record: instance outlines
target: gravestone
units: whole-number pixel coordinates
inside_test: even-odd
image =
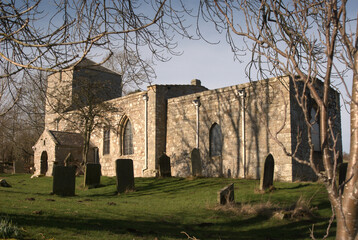
[[[63,196],[74,196],[75,194],[75,179],[76,167],[74,166],[61,166],[55,165],[53,169],[53,194],[55,194]]]
[[[134,191],[134,180],[133,161],[130,159],[117,159],[116,162],[116,175],[117,191],[118,193],[122,193],[128,191]]]
[[[339,176],[339,180],[338,181],[340,186],[346,179],[346,175],[347,171],[348,163],[342,163],[338,165],[340,166],[338,168],[339,174],[338,172]]]
[[[270,153],[266,158],[264,163],[264,167],[261,172],[260,183],[260,190],[265,190],[273,186],[274,167],[274,159],[272,155]]]
[[[202,170],[200,154],[199,149],[195,148],[194,148],[191,153],[192,172],[192,175],[195,176],[201,176],[202,174]]]
[[[217,200],[220,205],[224,205],[226,204],[233,203],[235,202],[234,197],[234,183],[231,184],[223,188],[219,191],[218,190]]]
[[[165,154],[163,154],[159,159],[159,166],[160,176],[163,177],[171,177],[171,170],[170,161],[170,157],[169,157]]]
[[[91,188],[92,187],[96,187],[100,185],[101,169],[101,165],[99,164],[92,163],[88,163],[86,164],[85,175],[85,185]]]
[[[3,187],[10,187],[12,186],[8,183],[7,182],[5,179],[0,179],[0,186]]]
[[[21,161],[14,161],[13,164],[13,172],[14,174],[21,173],[25,173],[24,164],[24,162],[20,160]]]

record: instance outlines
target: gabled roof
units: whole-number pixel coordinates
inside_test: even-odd
[[[49,130],[49,132],[56,141],[57,144],[62,146],[81,147],[83,146],[83,138],[81,134],[79,133],[68,132],[56,131]]]

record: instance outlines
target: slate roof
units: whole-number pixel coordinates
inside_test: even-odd
[[[49,133],[50,132],[59,145],[64,146],[78,147],[82,147],[83,143],[83,138],[81,134],[79,133],[68,132],[56,131],[51,131],[50,129]]]

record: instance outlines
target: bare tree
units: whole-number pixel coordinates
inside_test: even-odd
[[[142,59],[142,57],[136,53],[121,51],[115,51],[111,57],[106,56],[105,59],[108,58],[108,60],[102,65],[116,72],[121,75],[122,79],[122,94],[126,95],[131,92],[138,90],[144,84],[150,85],[154,77],[156,77],[154,68],[153,67],[154,63],[151,61]]]
[[[214,23],[217,30],[221,32],[226,32],[226,38],[237,58],[244,51],[251,51],[252,59],[247,69],[250,79],[254,78],[253,73],[257,73],[257,78],[286,75],[291,76],[294,86],[293,94],[304,112],[310,151],[310,162],[305,161],[294,151],[283,148],[287,155],[292,156],[295,160],[312,168],[316,174],[325,184],[333,210],[333,215],[328,228],[326,238],[331,224],[335,215],[337,222],[337,239],[358,239],[358,233],[358,106],[358,29],[356,14],[352,19],[346,1],[329,0],[317,1],[285,1],[267,0],[253,1],[239,0],[235,1],[217,0],[212,2],[204,1],[200,4],[197,17],[209,20]],[[352,94],[346,92],[350,96],[351,126],[351,140],[350,157],[346,180],[340,187],[336,181],[336,173],[338,160],[342,153],[337,151],[336,145],[339,137],[333,130],[334,120],[329,114],[330,87],[340,83],[346,85],[345,79],[347,71],[353,74]],[[321,171],[313,159],[314,145],[312,141],[312,132],[315,122],[319,122],[320,134],[320,147],[322,151],[324,171]],[[315,115],[316,120],[311,120],[308,103],[312,98],[318,107],[318,111]],[[316,85],[323,80],[323,90],[319,91]],[[270,135],[275,139],[275,134]],[[243,42],[245,47],[241,47]]]
[[[70,72],[88,56],[95,57],[99,54],[107,56],[99,65],[108,60],[113,54],[112,49],[120,49],[126,61],[123,71],[125,80],[133,81],[134,76],[142,81],[146,74],[147,82],[154,73],[153,69],[149,66],[147,61],[143,61],[139,53],[143,49],[150,53],[152,58],[161,61],[167,61],[170,54],[178,54],[174,51],[176,44],[173,40],[175,29],[185,28],[183,25],[170,24],[180,18],[178,11],[168,4],[166,0],[138,1],[116,1],[112,0],[104,1],[93,0],[89,1],[78,1],[74,0],[56,1],[26,0],[11,0],[0,3],[0,116],[4,115],[11,110],[19,100],[22,93],[21,88],[23,76],[33,74],[33,71],[43,71],[49,73]],[[34,82],[34,86],[40,88],[45,92],[45,87]],[[141,82],[135,82],[137,86]],[[171,13],[168,18],[167,12]]]
[[[163,30],[170,27],[163,19],[166,1],[153,1],[149,2],[135,1],[70,1],[54,1],[26,0],[18,1],[12,0],[0,3],[1,19],[1,51],[0,55],[2,63],[11,63],[13,68],[2,74],[3,78],[27,69],[35,69],[54,72],[61,69],[73,67],[89,54],[91,50],[98,48],[111,52],[112,43],[125,51],[129,49],[138,50],[140,46],[147,46],[158,59],[164,59],[160,52],[165,49],[171,52],[174,46],[170,40],[170,36]],[[50,8],[55,11],[49,12],[43,8]]]
[[[144,67],[147,77],[153,74],[147,62],[142,60],[139,53],[143,48],[150,53],[153,59],[164,61],[168,60],[168,55],[177,54],[174,50],[177,44],[173,41],[174,32],[185,27],[181,25],[171,24],[180,18],[178,11],[168,4],[166,0],[136,1],[117,1],[113,0],[103,1],[94,0],[86,1],[67,0],[63,1],[15,0],[0,2],[0,115],[4,115],[9,112],[18,101],[21,95],[21,78],[15,78],[18,76],[31,75],[33,70],[37,70],[51,73],[68,72],[72,71],[88,56],[95,57],[100,54],[107,56],[100,65],[113,55],[112,49],[120,49],[125,55],[136,77],[143,74],[142,70],[134,70],[134,65]],[[96,120],[102,118],[103,109],[107,109],[103,104],[87,102],[87,105],[78,105],[76,113],[72,112],[72,119],[76,118],[85,139],[85,150],[83,154],[84,162],[87,149],[87,143],[92,130],[97,125]],[[64,109],[63,102],[56,107],[61,114],[68,116],[72,109]],[[43,86],[34,84],[41,89]],[[167,12],[171,13],[168,18]]]
[[[29,71],[24,73],[21,88],[21,93],[19,103],[18,101],[17,106],[21,111],[24,116],[24,123],[32,129],[39,137],[42,133],[44,128],[45,104],[46,97],[45,95],[45,91],[47,84],[47,76],[46,72],[40,71]]]
[[[27,163],[26,166],[29,166],[33,156],[32,146],[37,140],[44,128],[44,95],[40,88],[32,84],[35,82],[40,83],[44,78],[40,72],[39,72],[33,76],[26,76],[27,80],[30,78],[37,78],[30,81],[23,81],[21,84],[21,94],[16,102],[12,102],[13,106],[7,109],[7,113],[0,117],[0,130],[2,138],[1,156],[6,156],[5,158],[8,162],[21,161]]]
[[[287,2],[278,0],[232,0],[199,1],[197,11],[190,10],[184,2],[177,4],[165,0],[139,1],[53,1],[51,7],[55,10],[53,15],[41,10],[47,2],[27,0],[15,1],[0,2],[0,62],[4,69],[1,73],[1,88],[9,90],[1,92],[2,113],[8,112],[16,102],[21,91],[13,76],[19,73],[33,69],[54,72],[64,69],[68,71],[72,70],[87,56],[95,50],[106,51],[111,57],[113,48],[118,48],[127,53],[134,52],[138,57],[141,47],[150,51],[155,59],[166,60],[166,53],[177,54],[172,50],[176,47],[172,37],[175,32],[187,37],[191,38],[184,20],[184,16],[195,16],[199,25],[197,33],[201,37],[200,19],[214,23],[214,28],[221,33],[226,33],[226,38],[236,56],[240,56],[243,51],[250,50],[253,59],[247,68],[250,79],[255,71],[259,78],[270,76],[289,75],[294,80],[296,100],[303,110],[307,127],[311,129],[314,124],[309,116],[307,105],[310,96],[317,103],[320,129],[320,147],[323,153],[324,172],[319,171],[312,158],[307,162],[287,149],[283,149],[297,161],[310,166],[325,184],[337,221],[337,239],[357,239],[358,231],[358,166],[357,162],[358,156],[358,46],[357,29],[357,17],[350,18],[346,0],[295,0]],[[338,158],[342,153],[338,152],[334,146],[337,141],[337,136],[332,129],[333,119],[328,115],[329,90],[339,79],[343,85],[347,71],[353,74],[352,94],[348,92],[350,96],[351,126],[351,141],[350,158],[346,180],[342,186],[337,185],[335,179]],[[323,91],[319,92],[316,87],[319,78],[323,81]],[[314,150],[314,144],[309,141],[311,157]],[[12,91],[11,99],[4,97]],[[87,108],[83,106],[77,106],[78,110]],[[82,118],[85,126],[89,120]],[[307,138],[312,139],[310,129]],[[87,109],[88,114],[93,110]]]
[[[90,142],[92,133],[96,129],[101,129],[107,126],[111,126],[111,119],[113,115],[120,111],[116,105],[109,101],[103,101],[102,97],[97,96],[105,92],[109,91],[110,87],[111,86],[103,87],[103,82],[81,81],[81,90],[77,92],[75,97],[73,98],[72,107],[64,112],[65,113],[61,115],[68,124],[66,128],[72,131],[77,131],[81,133],[83,137],[82,164],[87,164],[87,158],[90,147]],[[101,91],[101,93],[98,92],[99,88]],[[95,88],[97,91],[94,91]]]
[[[168,5],[167,0],[137,1],[116,1],[112,0],[104,1],[93,0],[89,1],[78,1],[74,0],[56,1],[26,0],[10,0],[0,3],[0,63],[1,67],[0,74],[0,114],[5,114],[15,104],[21,93],[19,85],[14,76],[32,70],[39,70],[51,73],[63,70],[71,70],[86,57],[90,56],[95,57],[99,52],[102,56],[106,54],[108,58],[103,59],[103,63],[113,54],[112,49],[119,49],[125,53],[130,53],[128,59],[136,59],[136,64],[141,61],[140,65],[145,66],[146,62],[141,60],[139,52],[142,48],[151,53],[153,59],[164,61],[169,60],[168,55],[177,54],[174,50],[176,44],[173,40],[175,29],[185,28],[183,25],[170,24],[180,17],[178,11]],[[167,12],[174,13],[168,17]],[[11,90],[12,97],[9,96]]]
[[[22,84],[19,77],[20,74],[14,74],[5,78],[1,78],[0,85],[0,117],[1,117],[7,114],[15,105],[18,102],[20,98],[21,92],[21,86]],[[12,68],[11,64],[7,63],[5,64],[0,62],[0,74],[6,74],[9,70],[10,72]]]

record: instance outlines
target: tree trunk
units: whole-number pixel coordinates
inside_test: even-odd
[[[87,157],[89,150],[90,141],[91,135],[91,130],[92,128],[91,123],[93,122],[86,119],[84,129],[85,131],[83,135],[84,138],[82,154],[82,162],[85,166],[87,163]]]
[[[87,164],[87,157],[89,150],[89,141],[87,139],[88,135],[87,137],[88,134],[86,132],[86,141],[85,139],[82,153],[82,162],[83,164]]]
[[[84,140],[84,144],[82,154],[82,161],[84,165],[84,184],[82,185],[86,186],[87,170],[87,157],[89,150],[90,141],[91,133],[86,129]]]
[[[350,160],[348,164],[346,179],[347,183],[344,189],[344,193],[342,197],[342,210],[345,216],[339,216],[342,214],[337,214],[337,225],[336,240],[358,240],[358,169],[358,163],[357,165],[358,157],[358,51],[356,51],[354,55],[353,83],[352,90],[352,96],[350,109],[351,111],[351,123],[350,156]]]

